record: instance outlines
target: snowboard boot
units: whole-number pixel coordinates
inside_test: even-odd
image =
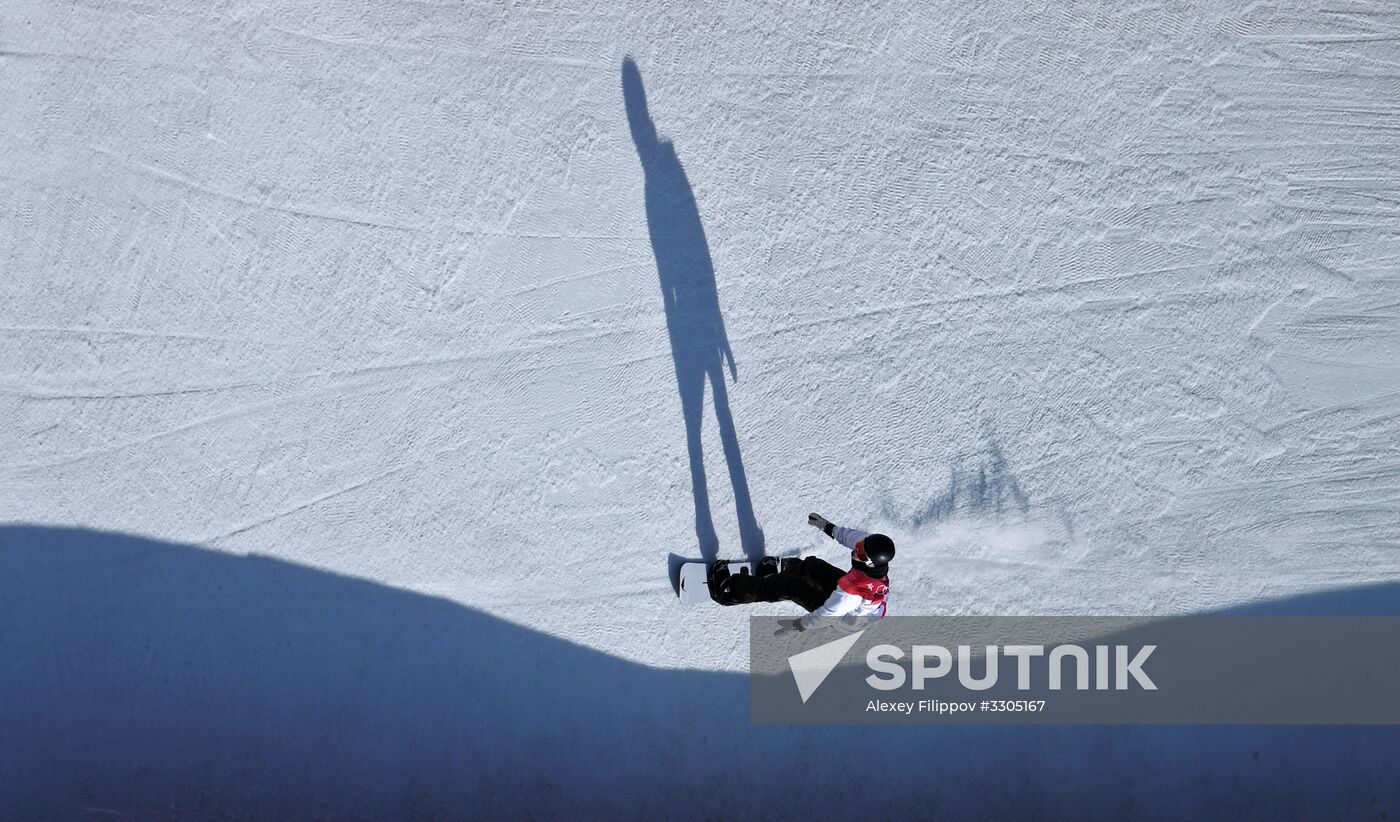
[[[787,557],[765,556],[758,564],[758,577],[765,577],[773,574],[797,572],[802,562],[802,557]]]
[[[711,563],[707,573],[707,585],[712,599],[722,605],[735,604],[730,602],[726,592],[727,583],[731,575],[727,560],[718,560]]]

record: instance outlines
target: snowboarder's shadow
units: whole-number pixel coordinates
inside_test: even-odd
[[[646,210],[650,239],[656,263],[685,426],[695,511],[695,530],[701,555],[707,561],[717,558],[719,542],[712,518],[701,437],[707,383],[710,388],[723,451],[734,496],[742,550],[753,561],[764,554],[764,537],[754,514],[735,427],[728,400],[726,377],[737,380],[737,368],[726,334],[717,291],[715,273],[694,193],[672,143],[659,137],[648,110],[645,91],[636,63],[628,57],[622,65],[622,82],[625,105],[631,132],[644,172]],[[673,586],[682,558],[673,554],[670,563]]]

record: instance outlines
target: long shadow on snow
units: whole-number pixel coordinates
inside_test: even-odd
[[[886,817],[1004,818],[1029,814],[1084,818],[1229,814],[1234,818],[1371,816],[1400,812],[1394,773],[1400,733],[1394,728],[767,728],[748,725],[745,675],[661,670],[623,660],[438,599],[267,558],[238,556],[133,536],[69,528],[0,525],[0,818],[314,818],[653,817],[659,814],[730,815],[748,818],[819,818],[835,807],[863,807]],[[1395,612],[1400,586],[1388,585],[1281,601],[1273,612]]]
[[[643,168],[645,183],[645,203],[651,244],[655,258],[684,420],[695,510],[695,528],[701,556],[708,561],[717,557],[719,542],[712,518],[701,437],[705,406],[705,385],[709,386],[736,507],[742,551],[752,560],[764,554],[764,538],[755,516],[727,392],[726,362],[730,378],[737,379],[737,369],[724,325],[712,259],[692,187],[671,141],[660,138],[648,110],[645,90],[636,63],[628,57],[621,70],[624,101],[633,140]],[[677,563],[672,557],[673,584]]]

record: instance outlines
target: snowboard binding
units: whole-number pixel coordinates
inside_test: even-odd
[[[732,575],[728,567],[730,560],[716,560],[708,568],[707,583],[711,597],[716,602],[722,605],[736,604],[730,600],[728,588]],[[740,574],[749,574],[749,569],[745,567],[740,570]]]
[[[741,560],[716,560],[709,565],[706,579],[711,599],[722,605],[742,604],[733,600],[731,584],[735,576],[752,576],[756,578],[762,578],[781,573],[795,571],[801,560],[797,558],[781,558],[773,556],[764,556],[756,564]],[[730,566],[731,562],[739,565],[737,571],[731,571]]]

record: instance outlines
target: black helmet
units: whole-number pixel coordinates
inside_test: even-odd
[[[854,559],[861,564],[872,567],[886,565],[894,558],[896,551],[892,539],[882,534],[871,534],[863,539],[863,551],[857,550],[853,554]]]

